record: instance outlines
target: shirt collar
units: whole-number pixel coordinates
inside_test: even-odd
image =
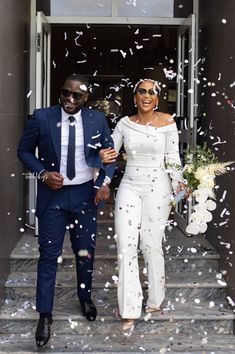
[[[81,120],[82,115],[81,114],[81,110],[75,114],[69,114],[64,111],[62,107],[61,106],[61,110],[62,118],[64,121],[67,121],[71,115],[72,116],[75,118],[76,122],[77,121]]]

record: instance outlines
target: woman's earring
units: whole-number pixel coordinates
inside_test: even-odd
[[[153,110],[158,110],[159,107],[158,106],[157,104]]]
[[[137,107],[137,103],[135,101],[134,103],[134,107]]]

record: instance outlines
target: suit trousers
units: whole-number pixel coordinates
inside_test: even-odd
[[[72,249],[76,260],[77,286],[77,295],[80,299],[85,301],[90,299],[91,295],[92,275],[96,236],[96,222],[97,208],[94,202],[94,195],[93,180],[79,185],[64,186],[58,190],[44,212],[39,218],[39,251],[40,255],[38,263],[37,279],[36,308],[39,313],[51,313],[53,308],[54,291],[57,268],[57,259],[62,253],[64,238],[66,230],[69,230]]]
[[[169,205],[170,195],[172,189],[168,175],[164,172],[154,181],[152,177],[142,181],[138,178],[130,178],[124,175],[118,190],[115,205],[115,227],[117,238],[118,263],[119,267],[118,296],[119,311],[122,318],[137,318],[141,315],[143,295],[140,279],[138,260],[139,247],[143,254],[146,267],[143,272],[147,275],[146,281],[148,285],[148,291],[147,306],[152,307],[160,307],[165,295],[165,275],[164,258],[162,246],[162,242],[165,235],[165,227],[171,208]]]

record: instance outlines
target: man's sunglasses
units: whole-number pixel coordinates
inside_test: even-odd
[[[157,90],[152,88],[148,90],[144,88],[137,88],[136,91],[137,92],[142,96],[146,95],[147,93],[151,96],[155,96],[158,95],[158,94]]]
[[[70,91],[67,89],[62,88],[61,90],[61,94],[65,97],[67,98],[71,96],[72,94],[73,99],[76,100],[80,100],[84,95],[82,93],[78,92],[74,92]]]

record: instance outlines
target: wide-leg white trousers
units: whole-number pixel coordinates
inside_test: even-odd
[[[169,178],[165,171],[159,173],[158,178],[148,178],[140,181],[139,178],[132,178],[124,176],[118,190],[115,205],[115,226],[117,237],[118,263],[119,267],[118,300],[119,310],[121,318],[137,318],[141,315],[143,295],[140,280],[138,260],[138,243],[143,254],[148,275],[148,293],[147,306],[152,307],[160,307],[165,295],[165,274],[164,257],[162,247],[162,241],[165,235],[164,231],[171,208],[169,204],[171,191],[172,190]]]

